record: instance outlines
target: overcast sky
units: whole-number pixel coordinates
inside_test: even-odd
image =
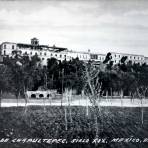
[[[40,44],[47,44],[51,45],[55,44],[57,46],[66,47],[73,50],[77,50],[86,51],[89,49],[93,52],[106,53],[110,51],[128,53],[138,54],[142,54],[148,56],[148,0],[92,0],[88,1],[80,0],[73,0],[45,1],[41,0],[35,1],[36,0],[28,1],[23,0],[17,1],[0,1],[0,42],[8,41],[15,42],[30,43],[30,39],[33,37],[37,37],[40,41]]]

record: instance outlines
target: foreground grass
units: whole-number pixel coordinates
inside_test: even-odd
[[[146,148],[148,147],[148,143],[137,143],[133,142],[125,143],[122,142],[116,143],[111,142],[111,139],[116,138],[128,138],[132,136],[138,138],[142,139],[144,138],[148,138],[148,108],[144,108],[144,120],[142,125],[141,120],[141,108],[132,108],[102,107],[101,112],[98,116],[99,123],[98,124],[100,130],[98,136],[101,138],[108,138],[108,143],[104,144],[93,145],[91,141],[95,138],[95,127],[94,116],[92,112],[92,108],[89,108],[89,113],[87,117],[86,112],[86,107],[72,107],[72,123],[69,115],[67,116],[68,124],[68,130],[65,130],[65,126],[64,107],[50,106],[46,107],[46,111],[41,107],[30,106],[25,114],[23,107],[0,108],[0,138],[8,138],[12,139],[17,138],[26,138],[57,139],[61,138],[63,139],[67,139],[67,141],[71,141],[73,139],[90,139],[90,142],[86,144],[78,143],[80,144],[73,144],[69,143],[65,144],[58,144],[36,143],[24,143],[26,144],[20,143],[0,143],[0,148],[30,148],[63,147],[79,147],[77,148],[84,147],[88,148],[93,147],[104,147],[108,148],[129,147],[139,147]]]

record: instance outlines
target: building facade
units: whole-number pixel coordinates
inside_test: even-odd
[[[12,56],[15,51],[19,52],[20,55],[27,55],[30,57],[36,55],[38,55],[40,58],[43,65],[47,65],[47,63],[48,59],[52,58],[56,58],[58,60],[62,60],[60,61],[66,60],[68,61],[76,58],[80,58],[78,59],[84,61],[90,61],[88,60],[94,61],[99,63],[104,61],[106,56],[105,54],[97,53],[91,53],[89,49],[87,52],[81,52],[70,50],[66,49],[68,48],[56,47],[55,45],[51,46],[45,45],[41,45],[40,46],[39,41],[37,38],[33,38],[32,40],[31,38],[31,44],[18,43],[8,42],[3,42],[1,45],[1,55],[4,56]],[[131,61],[133,63],[137,63],[141,64],[145,63],[148,64],[148,58],[143,56],[144,55],[136,55],[132,54],[120,53],[111,52],[112,60],[114,63],[115,64],[119,63],[122,57],[125,56],[127,57],[127,61]]]
[[[145,57],[145,62],[148,66],[148,57]]]
[[[115,64],[119,63],[122,57],[124,56],[125,57],[126,55],[127,59],[126,61],[128,61],[126,62],[131,61],[134,65],[134,63],[138,64],[139,62],[140,65],[145,63],[145,59],[144,55],[139,55],[131,54],[123,53],[119,53],[111,52],[112,60],[114,63]]]
[[[66,49],[68,48],[56,47],[55,45],[51,46],[45,45],[39,45],[39,40],[37,38],[33,38],[32,40],[31,38],[31,44],[17,43],[7,42],[3,42],[1,45],[1,55],[4,56],[12,56],[15,50],[16,51],[20,53],[20,55],[27,55],[31,57],[31,56],[38,55],[40,58],[43,65],[47,65],[47,63],[48,59],[52,58],[56,58],[58,60],[62,60],[60,61],[66,60],[68,61],[74,58],[79,58],[80,60],[87,61],[90,59],[90,55],[89,52],[78,52],[70,50]]]

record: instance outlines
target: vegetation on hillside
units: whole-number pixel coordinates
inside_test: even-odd
[[[111,96],[116,95],[124,97],[125,96],[131,96],[132,99],[136,97],[141,98],[148,96],[148,91],[147,93],[148,85],[148,65],[144,64],[140,65],[127,60],[127,57],[122,57],[118,64],[113,64],[112,58],[110,53],[108,53],[105,60],[97,66],[94,61],[89,61],[88,63],[81,61],[77,58],[69,61],[63,60],[65,61],[59,61],[54,58],[48,59],[47,66],[42,66],[40,58],[36,55],[30,58],[30,57],[26,55],[22,56],[15,54],[11,57],[4,57],[3,64],[0,65],[0,91],[1,97],[3,92],[10,92],[14,94],[17,99],[20,95],[24,97],[24,92],[27,90],[36,90],[40,88],[45,89],[56,89],[59,93],[63,93],[67,89],[71,89],[75,90],[77,94],[81,94],[82,91],[85,90],[88,80],[88,76],[87,74],[96,76],[96,84],[101,84],[100,96],[105,95],[109,95]],[[88,70],[88,73],[85,71]]]

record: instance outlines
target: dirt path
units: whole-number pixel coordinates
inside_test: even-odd
[[[101,106],[109,106],[126,107],[148,107],[148,99],[142,100],[142,103],[141,100],[137,99],[132,99],[134,100],[128,99],[122,99],[124,100],[118,99],[103,99],[100,103]],[[29,103],[28,101],[27,106],[45,106],[43,105],[48,106],[61,106],[61,100],[47,100],[47,99],[43,101],[42,99],[38,100],[32,99],[33,100],[29,100]],[[17,103],[17,100],[13,99],[3,99],[1,103],[1,107],[5,107],[20,106],[25,106],[25,101],[23,99],[19,99]],[[70,102],[70,105],[73,106],[91,106],[91,102],[90,104],[89,100],[82,99],[80,100],[74,100]],[[68,103],[65,99],[62,104],[63,106],[68,105]]]

